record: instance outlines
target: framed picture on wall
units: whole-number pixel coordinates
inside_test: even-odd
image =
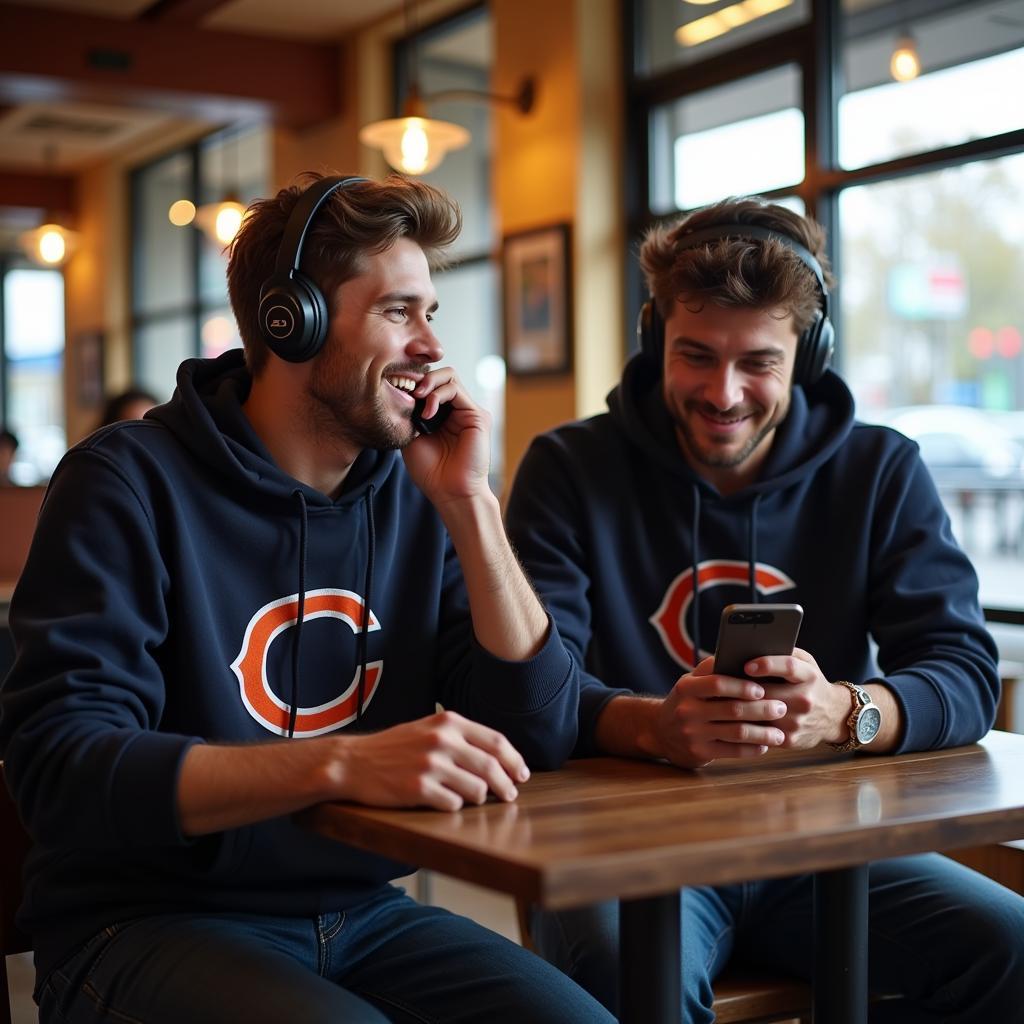
[[[572,303],[570,265],[570,226],[560,222],[554,225],[506,236],[503,241],[502,269],[504,317],[504,354],[508,374],[519,376],[568,373],[572,366]]]
[[[102,404],[104,397],[104,334],[101,330],[83,331],[76,336],[73,349],[77,384],[77,402],[83,409],[96,409]]]

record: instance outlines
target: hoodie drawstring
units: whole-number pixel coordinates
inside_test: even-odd
[[[305,609],[308,521],[308,512],[305,498],[301,491],[295,490],[292,494],[297,497],[300,505],[300,546],[298,592],[298,607],[294,642],[292,648],[292,673],[287,738],[294,738],[299,702],[299,669],[301,646],[301,635]],[[364,597],[361,626],[357,639],[358,676],[356,721],[362,717],[365,700],[365,682],[367,663],[367,639],[370,623],[375,550],[375,526],[373,506],[374,487],[370,484],[365,497],[368,540],[368,549],[364,585]]]
[[[695,664],[701,660],[700,632],[699,571],[700,562],[698,549],[701,506],[699,487],[695,483],[692,488],[693,508],[691,531],[692,565],[692,591],[694,659]]]
[[[699,570],[700,566],[699,545],[699,535],[701,511],[701,501],[699,488],[695,483],[692,488],[693,508],[691,528],[692,570],[692,613],[694,656],[695,663],[701,661],[700,589]],[[752,499],[748,514],[748,582],[750,593],[750,603],[759,603],[759,593],[757,587],[757,513],[762,494],[758,493]]]
[[[292,647],[292,673],[288,729],[287,736],[293,739],[297,718],[299,691],[299,659],[301,647],[301,633],[304,617],[306,589],[305,582],[307,555],[308,512],[304,495],[299,489],[292,492],[298,498],[300,507],[300,539],[297,618],[294,643]]]
[[[748,556],[750,599],[750,603],[758,603],[759,597],[756,581],[757,553],[757,509],[763,494],[759,493],[754,496],[750,506],[748,522]]]
[[[358,684],[357,722],[361,719],[364,707],[367,658],[367,636],[369,628],[375,549],[375,528],[373,504],[374,486],[370,485],[367,490],[365,500],[367,522],[368,548],[364,585],[364,600],[362,621],[358,641],[359,674]]]

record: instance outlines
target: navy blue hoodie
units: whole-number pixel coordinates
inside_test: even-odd
[[[553,430],[535,440],[519,468],[507,510],[509,534],[568,646],[587,669],[581,680],[579,753],[594,753],[594,721],[615,693],[667,694],[679,676],[715,649],[719,617],[725,604],[748,601],[799,602],[806,612],[798,644],[814,656],[827,679],[887,683],[906,717],[900,751],[937,748],[973,742],[991,728],[999,693],[996,652],[979,610],[976,573],[951,535],[950,524],[916,444],[893,430],[854,422],[853,398],[839,377],[829,372],[812,388],[794,387],[791,406],[756,482],[726,497],[691,469],[679,447],[654,368],[636,356],[609,397],[609,412]]]
[[[435,702],[502,731],[534,767],[554,767],[567,757],[577,737],[578,671],[554,629],[541,652],[525,663],[504,662],[474,642],[461,568],[438,514],[410,479],[398,452],[363,451],[336,501],[280,472],[247,422],[241,407],[250,383],[238,351],[213,361],[191,360],[181,365],[175,397],[144,420],[114,425],[91,436],[66,455],[51,481],[27,564],[13,596],[10,618],[18,655],[0,695],[0,740],[9,785],[35,842],[21,920],[33,937],[40,979],[66,954],[107,924],[169,909],[307,915],[344,908],[410,868],[309,833],[286,817],[192,840],[182,837],[175,809],[176,782],[184,753],[196,741],[291,742],[348,726],[371,731],[434,713]],[[366,665],[362,718],[350,726],[358,709],[357,674]],[[288,711],[294,686],[298,711],[290,741]],[[305,617],[296,624],[300,595]]]

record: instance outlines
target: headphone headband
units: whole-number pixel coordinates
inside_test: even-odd
[[[767,241],[775,240],[794,253],[815,276],[823,299],[823,312],[826,317],[829,313],[829,294],[820,262],[807,248],[795,239],[784,233],[757,225],[738,223],[730,223],[710,226],[680,235],[678,240],[682,249],[691,249],[712,241],[729,238],[742,238]]]
[[[290,275],[299,269],[306,235],[317,212],[330,196],[338,189],[367,179],[356,176],[335,176],[320,179],[308,188],[301,194],[288,219],[277,254],[274,275]]]

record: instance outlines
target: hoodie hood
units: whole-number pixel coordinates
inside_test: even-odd
[[[234,485],[259,492],[259,499],[274,505],[283,502],[294,509],[298,491],[309,508],[351,504],[363,500],[369,488],[379,491],[397,464],[398,452],[364,449],[349,472],[341,494],[333,501],[329,496],[295,479],[279,468],[247,419],[243,407],[251,386],[251,377],[245,365],[242,351],[235,348],[214,359],[188,359],[180,365],[177,375],[177,389],[169,402],[150,411],[146,417],[157,420],[170,430],[197,460],[209,466]]]
[[[749,500],[753,496],[782,488],[810,474],[831,457],[847,438],[854,424],[854,401],[849,389],[835,373],[828,371],[810,389],[797,385],[792,388],[790,408],[785,420],[777,427],[771,450],[758,479],[727,500]],[[693,470],[681,453],[672,421],[661,395],[661,376],[646,358],[637,353],[627,363],[620,383],[609,394],[607,400],[611,416],[632,442],[637,445],[667,473],[689,481],[710,495],[718,495],[717,489]]]

